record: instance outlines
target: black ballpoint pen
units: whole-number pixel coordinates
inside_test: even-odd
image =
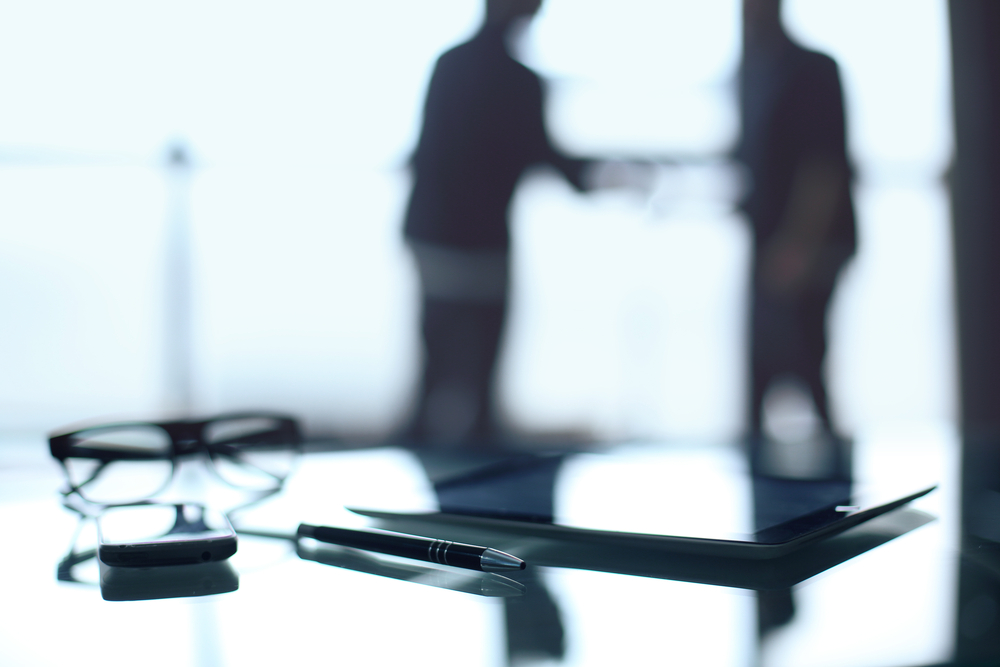
[[[428,538],[384,532],[377,532],[300,524],[297,530],[297,537],[304,537],[331,544],[463,568],[488,572],[500,572],[523,569],[527,566],[524,561],[512,555],[492,548]]]

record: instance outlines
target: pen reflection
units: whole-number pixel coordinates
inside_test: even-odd
[[[486,597],[508,598],[522,596],[525,592],[524,584],[509,578],[491,573],[480,573],[441,568],[413,563],[405,563],[352,549],[323,544],[314,540],[304,539],[297,544],[296,552],[300,558],[332,566],[394,579]]]

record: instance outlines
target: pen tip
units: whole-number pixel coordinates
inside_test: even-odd
[[[481,570],[489,572],[498,572],[524,569],[526,565],[524,561],[510,554],[496,550],[488,547],[481,556]]]

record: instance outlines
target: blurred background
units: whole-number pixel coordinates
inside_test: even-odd
[[[473,33],[481,20],[481,0],[376,0],[366,3],[189,1],[135,3],[124,0],[40,0],[0,5],[0,376],[0,430],[48,430],[76,420],[169,410],[284,409],[299,415],[311,434],[380,439],[406,421],[420,366],[416,272],[399,232],[410,183],[405,165],[416,141],[423,95],[436,56]],[[749,245],[746,222],[733,210],[734,178],[719,162],[738,136],[735,83],[740,47],[739,0],[687,2],[547,0],[524,42],[524,61],[549,81],[549,132],[570,153],[683,161],[660,167],[651,197],[621,191],[582,195],[544,174],[524,184],[514,200],[514,293],[502,369],[501,400],[510,421],[526,433],[598,437],[731,437],[744,429],[746,285]],[[827,373],[836,424],[848,435],[899,422],[946,423],[956,418],[956,373],[948,192],[943,180],[952,155],[948,25],[944,0],[786,0],[785,21],[793,37],[838,59],[844,84],[860,237],[859,250],[835,295]]]

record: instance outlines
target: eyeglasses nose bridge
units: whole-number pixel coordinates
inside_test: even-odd
[[[181,454],[193,452],[203,448],[204,444],[200,438],[190,437],[182,437],[175,440],[174,445],[177,454]]]

